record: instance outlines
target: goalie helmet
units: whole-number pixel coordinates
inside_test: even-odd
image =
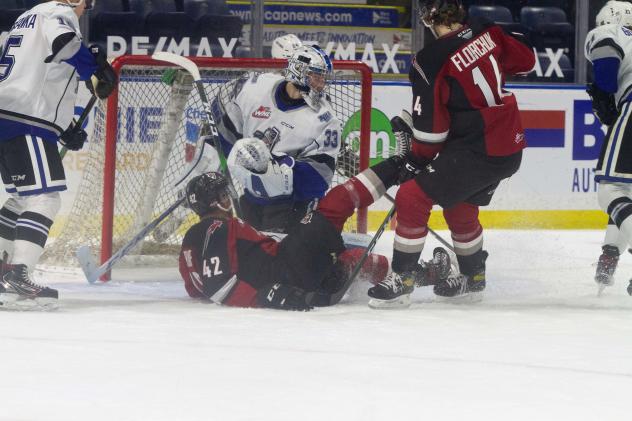
[[[315,106],[325,94],[325,90],[333,72],[333,66],[330,58],[323,50],[316,46],[302,46],[295,51],[288,61],[288,65],[285,72],[285,79],[290,82],[303,92],[307,102],[311,102],[310,105]]]
[[[452,23],[463,23],[465,19],[465,11],[461,0],[419,0],[419,17],[422,23],[427,27],[432,29],[433,25],[448,25]]]
[[[299,38],[293,34],[288,34],[275,38],[272,43],[272,47],[271,52],[272,58],[279,59],[287,59],[291,58],[293,54],[297,49],[303,45]]]
[[[206,215],[218,207],[222,210],[227,211],[231,208],[226,209],[220,204],[230,199],[229,189],[227,179],[223,174],[216,172],[208,172],[195,177],[188,182],[186,189],[186,200],[188,207],[194,211],[197,215],[202,216]]]
[[[615,24],[625,26],[632,26],[632,4],[622,1],[609,0],[601,9],[596,16],[596,25],[598,26],[610,24]]]

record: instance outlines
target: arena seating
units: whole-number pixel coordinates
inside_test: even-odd
[[[104,46],[107,35],[118,35],[129,41],[132,36],[144,35],[149,37],[150,43],[155,44],[160,37],[165,37],[179,40],[183,37],[191,37],[191,45],[194,50],[202,37],[207,37],[211,46],[213,54],[223,52],[218,46],[218,38],[240,38],[243,25],[240,18],[229,14],[225,0],[98,0],[96,9],[91,12],[90,40]],[[239,54],[244,55],[248,52],[241,48]]]
[[[574,28],[567,20],[566,14],[562,9],[554,7],[525,7],[521,9],[520,18],[522,24],[530,29],[530,39],[536,49],[541,50],[545,48],[565,48],[570,50],[574,39]]]

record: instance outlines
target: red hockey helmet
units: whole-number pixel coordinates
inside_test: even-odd
[[[186,201],[188,205],[194,212],[200,216],[204,216],[218,207],[222,210],[226,211],[230,210],[230,207],[226,209],[222,206],[222,202],[230,201],[230,196],[228,182],[226,178],[223,174],[216,172],[208,172],[193,178],[188,183],[186,189]]]

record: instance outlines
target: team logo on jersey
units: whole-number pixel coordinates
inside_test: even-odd
[[[216,220],[208,227],[207,231],[207,235],[212,235],[216,230],[222,226],[223,222],[220,220]]]
[[[252,117],[265,119],[270,118],[271,114],[271,110],[269,107],[261,106],[259,108],[252,113]]]
[[[515,143],[520,143],[524,141],[524,133],[517,133],[515,137]]]
[[[313,213],[311,211],[304,216],[300,222],[301,224],[305,224],[306,225],[312,222]]]
[[[327,122],[331,120],[332,118],[332,114],[328,111],[323,114],[318,116],[319,121],[323,122]]]

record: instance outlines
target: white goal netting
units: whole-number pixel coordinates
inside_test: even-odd
[[[94,130],[87,145],[87,159],[80,186],[70,213],[56,238],[47,246],[42,261],[43,265],[76,266],[75,252],[80,245],[89,245],[95,255],[104,259],[128,242],[146,224],[176,201],[178,189],[173,186],[194,154],[202,119],[202,104],[188,74],[182,71],[175,72],[175,80],[165,81],[165,75],[169,68],[147,58],[146,63],[138,58],[128,60],[120,57],[118,65],[120,81],[117,96],[96,108]],[[327,92],[336,115],[343,123],[345,136],[338,161],[334,185],[357,173],[360,167],[360,151],[368,145],[367,123],[361,127],[361,110],[365,110],[364,116],[370,115],[370,98],[367,94],[366,72],[354,69],[354,65],[338,66],[334,63],[335,74]],[[258,59],[221,61],[207,58],[196,60],[201,72],[206,92],[211,101],[218,94],[220,87],[237,79],[246,72],[268,72],[278,70],[278,61]],[[184,232],[196,219],[192,214],[185,217],[183,224],[175,224],[172,231],[159,237],[149,235],[130,255],[143,257],[143,262],[174,261]],[[348,231],[362,231],[365,216],[361,213],[344,228]],[[114,173],[105,163],[108,159],[116,165]]]

